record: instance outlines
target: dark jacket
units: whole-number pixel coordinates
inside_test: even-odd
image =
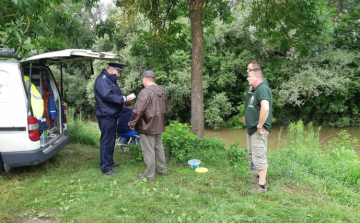
[[[128,133],[132,131],[128,125],[129,122],[133,113],[133,109],[132,108],[124,107],[122,111],[121,116],[119,118],[117,127],[117,131],[119,134],[123,134]]]
[[[137,133],[151,135],[159,134],[165,131],[165,124],[166,102],[166,97],[165,88],[160,85],[150,85],[140,91],[136,102],[134,106],[133,113],[129,125],[132,129],[134,126]]]
[[[122,92],[119,87],[116,81],[117,77],[113,74],[109,74],[104,68],[97,78],[95,82],[94,88],[96,104],[96,108],[94,112],[96,116],[107,117],[114,117],[116,118],[120,116],[122,109],[124,101]]]

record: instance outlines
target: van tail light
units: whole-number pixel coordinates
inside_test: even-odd
[[[34,141],[38,141],[40,138],[39,127],[37,118],[31,117],[29,117],[28,120],[28,128],[29,136],[30,140]]]
[[[64,115],[63,114],[64,119],[63,117],[63,123],[67,123],[67,109],[66,105],[63,105]]]

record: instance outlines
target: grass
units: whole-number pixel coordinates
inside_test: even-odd
[[[137,179],[136,175],[145,171],[145,165],[130,154],[121,152],[118,147],[113,158],[121,166],[113,169],[121,174],[110,176],[101,174],[99,167],[99,149],[93,146],[89,147],[79,144],[69,144],[56,156],[44,163],[37,166],[14,168],[7,174],[0,176],[0,222],[360,222],[360,178],[358,174],[360,166],[359,157],[351,150],[344,148],[344,141],[337,141],[325,152],[316,146],[316,129],[301,127],[302,123],[293,126],[295,134],[289,136],[287,144],[282,148],[268,153],[269,166],[268,175],[268,192],[264,194],[249,195],[246,191],[253,187],[245,181],[253,176],[247,174],[248,163],[242,159],[238,163],[235,158],[237,149],[223,150],[223,156],[217,152],[216,163],[207,153],[207,158],[201,157],[201,153],[196,158],[200,158],[203,166],[209,169],[209,173],[201,174],[191,170],[182,172],[187,166],[173,159],[168,162],[169,177],[156,175],[155,181],[148,182]],[[231,158],[226,158],[230,154]]]

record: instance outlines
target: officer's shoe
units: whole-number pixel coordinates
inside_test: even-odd
[[[118,167],[119,165],[119,163],[114,163],[110,166],[113,167]]]
[[[101,172],[104,174],[110,175],[114,175],[118,174],[118,172],[111,169],[110,170],[104,171]]]

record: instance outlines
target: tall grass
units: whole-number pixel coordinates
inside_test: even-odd
[[[100,146],[100,137],[101,133],[100,131],[97,123],[94,123],[89,120],[84,120],[84,118],[82,112],[81,112],[75,116],[75,109],[69,108],[67,111],[67,121],[69,133],[69,142],[72,143],[77,143],[89,146],[98,147]]]
[[[246,191],[252,187],[245,180],[254,176],[249,175],[247,167],[249,164],[245,149],[237,149],[238,143],[231,144],[230,149],[226,149],[222,141],[207,138],[201,139],[195,138],[182,157],[200,158],[202,166],[209,168],[209,173],[201,174],[187,169],[186,161],[176,158],[176,152],[182,148],[181,137],[177,137],[178,148],[167,148],[168,177],[156,175],[155,181],[149,182],[138,180],[135,176],[145,170],[144,163],[128,153],[116,150],[114,160],[121,163],[119,168],[113,168],[121,174],[112,176],[102,175],[99,169],[99,150],[94,147],[85,147],[80,144],[69,144],[60,153],[50,160],[38,166],[14,168],[7,174],[0,177],[0,222],[358,222],[360,218],[359,168],[360,164],[359,156],[351,149],[357,142],[344,132],[325,148],[320,148],[318,134],[321,129],[315,128],[310,124],[305,127],[301,121],[290,125],[287,137],[283,147],[268,153],[269,166],[268,173],[268,193],[249,196]],[[168,135],[190,134],[185,125],[176,124],[166,130]],[[169,146],[170,140],[163,144]],[[184,135],[184,139],[193,137]]]

